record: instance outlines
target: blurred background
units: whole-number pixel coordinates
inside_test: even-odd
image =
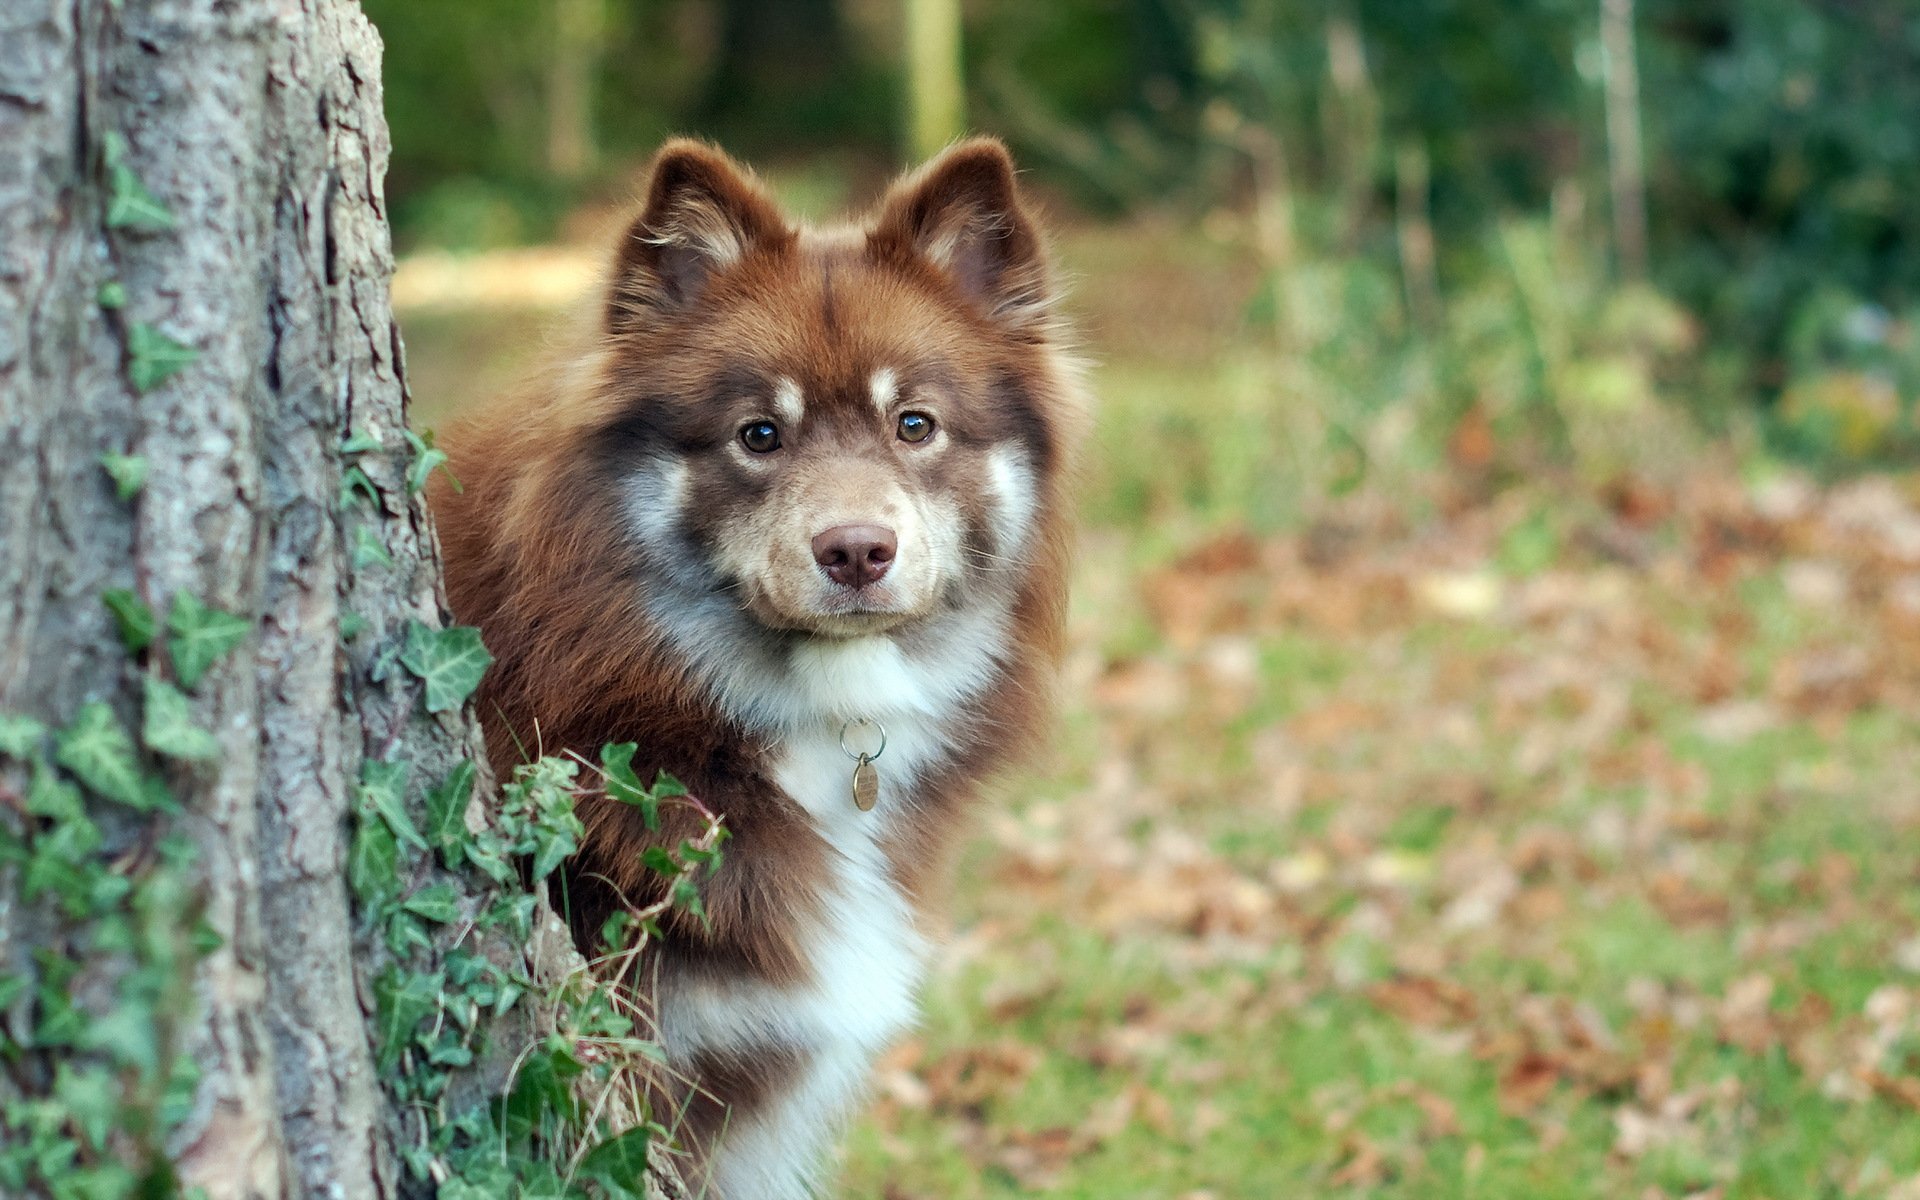
[[[1920,199],[1920,10],[1907,0],[1035,0],[366,0],[386,40],[391,201],[416,421],[432,425],[537,365],[553,324],[589,290],[648,153],[671,132],[708,136],[760,169],[796,212],[822,219],[867,204],[892,173],[969,129],[1006,138],[1049,217],[1099,396],[1065,723],[1054,760],[1011,784],[970,854],[926,1029],[885,1064],[878,1106],[847,1146],[843,1193],[894,1197],[1085,1196],[1920,1197]]]

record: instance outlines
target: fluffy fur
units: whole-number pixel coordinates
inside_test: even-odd
[[[816,232],[790,223],[751,176],[714,149],[684,140],[664,147],[653,165],[644,208],[621,239],[592,334],[524,391],[489,407],[445,439],[465,491],[435,494],[452,606],[460,621],[479,625],[497,660],[478,697],[495,769],[504,775],[530,751],[596,753],[605,742],[638,742],[637,770],[671,772],[723,816],[732,833],[722,868],[702,884],[708,923],[675,915],[638,969],[678,1083],[672,1097],[696,1171],[722,1200],[768,1200],[806,1195],[825,1148],[860,1098],[873,1057],[910,1025],[953,845],[983,780],[1020,759],[1042,729],[1065,603],[1069,466],[1085,420],[1079,386],[1054,322],[1049,265],[1003,147],[974,139],[896,183],[864,224]],[[580,806],[588,837],[566,872],[572,921],[584,942],[621,903],[653,900],[658,884],[638,864],[642,849],[690,835],[684,814],[649,832],[632,808],[590,797]],[[881,578],[855,587],[831,579],[814,539],[828,529],[876,527],[898,538]],[[885,725],[881,800],[871,813],[854,807],[841,731],[854,718]],[[778,431],[775,450],[754,450],[748,435],[764,423]],[[911,441],[909,415],[930,419],[932,435]],[[851,734],[867,750],[878,742],[867,727]]]

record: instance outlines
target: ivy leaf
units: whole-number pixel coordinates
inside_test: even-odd
[[[123,165],[110,171],[110,198],[105,221],[109,229],[132,229],[149,232],[161,232],[173,227],[174,219],[170,209],[146,187],[135,172]]]
[[[342,640],[351,640],[359,635],[366,628],[368,623],[364,617],[352,611],[342,610],[339,617],[339,632]]]
[[[451,884],[443,882],[420,889],[402,901],[402,908],[437,924],[451,924],[459,919],[458,895]]]
[[[116,279],[110,279],[101,285],[98,290],[96,300],[102,309],[115,310],[123,308],[128,298],[124,284]]]
[[[0,753],[21,760],[28,759],[36,753],[47,731],[45,725],[35,718],[21,714],[0,713]]]
[[[597,1182],[613,1196],[624,1198],[642,1196],[653,1130],[644,1124],[629,1129],[596,1145],[580,1162],[580,1173]]]
[[[129,996],[123,989],[119,1003],[102,1015],[91,1018],[80,1040],[84,1048],[107,1051],[119,1064],[138,1068],[143,1074],[151,1075],[158,1067],[162,1024],[152,1004]]]
[[[170,210],[150,192],[125,160],[128,147],[123,136],[116,131],[109,131],[103,140],[103,158],[108,177],[109,201],[106,221],[108,228],[130,228],[148,231],[163,231],[174,226],[174,217]]]
[[[532,878],[537,881],[545,878],[578,849],[577,839],[572,830],[559,827],[541,830],[534,851],[534,858],[531,866]]]
[[[205,604],[185,590],[176,594],[168,619],[169,638],[168,644],[175,675],[182,687],[192,690],[210,666],[222,656],[243,642],[251,629],[250,621]]]
[[[424,488],[432,471],[436,469],[445,469],[451,487],[457,493],[464,490],[460,482],[446,466],[449,458],[446,452],[435,447],[433,430],[418,433],[410,429],[405,431],[405,436],[415,456],[409,468],[407,482],[408,495],[416,494]]]
[[[148,472],[148,461],[142,456],[121,454],[109,452],[101,454],[99,461],[115,484],[116,498],[122,502],[130,501],[143,488]]]
[[[56,760],[96,794],[144,812],[160,807],[160,796],[140,768],[134,743],[106,703],[97,701],[84,705],[70,725],[56,736]]]
[[[355,527],[350,560],[352,569],[358,571],[374,564],[392,566],[394,561],[383,541],[370,525],[360,524]]]
[[[605,744],[601,751],[601,765],[607,781],[606,794],[611,798],[638,808],[648,829],[653,832],[659,830],[659,805],[654,794],[641,785],[630,764],[638,746],[633,743]]]
[[[102,1067],[83,1068],[69,1062],[57,1063],[54,1091],[62,1106],[96,1152],[105,1151],[108,1133],[117,1125],[120,1115],[120,1089],[113,1073]]]
[[[362,820],[357,826],[349,853],[347,867],[349,885],[363,905],[371,906],[392,895],[396,889],[399,853],[397,838],[383,822]]]
[[[472,797],[476,768],[472,760],[462,760],[440,784],[429,790],[426,796],[427,839],[440,850],[448,867],[458,867],[461,856],[461,850],[467,839],[466,814]]]
[[[344,510],[350,507],[357,497],[363,496],[371,504],[378,508],[380,504],[380,493],[370,476],[360,466],[355,465],[349,467],[343,472],[339,495],[339,507]]]
[[[24,802],[28,812],[34,815],[50,818],[60,827],[73,826],[85,821],[83,798],[78,789],[60,776],[43,761],[36,763]]]
[[[474,691],[493,658],[484,646],[478,629],[471,627],[432,628],[416,620],[408,624],[405,646],[400,656],[401,664],[425,683],[425,703],[429,713],[458,709]]]
[[[108,589],[102,593],[102,601],[112,614],[121,639],[130,653],[137,653],[150,645],[157,632],[157,621],[152,609],[130,589]]]
[[[148,675],[144,680],[145,705],[142,738],[148,748],[177,759],[192,761],[207,761],[219,756],[220,748],[214,734],[193,724],[190,701],[183,692],[163,680]]]
[[[422,851],[430,849],[405,807],[405,788],[410,766],[404,761],[379,761],[370,759],[363,762],[360,789],[361,797],[380,817],[399,840]]]
[[[374,434],[362,431],[354,431],[341,445],[342,454],[353,455],[382,449],[384,444],[381,438]]]
[[[407,971],[397,967],[390,967],[375,980],[374,989],[377,1007],[376,1044],[378,1064],[382,1070],[389,1070],[397,1065],[403,1052],[411,1043],[415,1030],[437,1011],[442,985],[440,975]]]
[[[128,368],[129,379],[137,392],[145,394],[198,359],[199,351],[170,337],[151,325],[143,323],[132,323],[127,331],[127,345],[130,358]]]

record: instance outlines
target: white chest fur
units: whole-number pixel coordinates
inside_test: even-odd
[[[714,1184],[723,1200],[801,1200],[829,1143],[862,1097],[874,1057],[911,1027],[930,945],[883,852],[891,827],[911,809],[918,780],[945,754],[941,732],[991,672],[991,642],[981,639],[952,656],[909,662],[890,640],[806,645],[795,654],[780,706],[786,711],[773,774],[786,795],[803,808],[830,849],[821,891],[823,918],[803,939],[810,969],[805,985],[782,989],[757,981],[661,981],[661,1027],[669,1057],[687,1063],[700,1049],[748,1051],[771,1042],[804,1050],[807,1065],[794,1085],[727,1131],[714,1161]],[[884,724],[888,745],[876,764],[881,778],[880,801],[871,813],[858,810],[850,793],[854,761],[841,749],[841,730],[851,715]],[[872,731],[854,730],[848,741],[857,751],[877,744]]]

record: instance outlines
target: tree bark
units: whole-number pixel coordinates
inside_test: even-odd
[[[375,1070],[373,979],[391,962],[431,968],[458,942],[537,984],[579,964],[542,903],[529,943],[473,920],[497,891],[422,854],[402,862],[400,888],[451,887],[459,916],[396,955],[348,888],[346,866],[364,762],[405,764],[407,812],[463,759],[485,764],[476,724],[465,707],[429,714],[419,680],[396,664],[410,623],[444,624],[437,542],[410,473],[401,342],[387,302],[391,260],[382,186],[388,152],[377,36],[352,0],[18,0],[0,6],[0,632],[0,709],[12,730],[0,774],[0,1192],[38,1194],[79,1178],[168,1176],[215,1197],[377,1197],[429,1191],[424,1107],[396,1104],[397,1072]],[[76,715],[105,701],[142,777],[163,781],[171,804],[129,803],[78,759]],[[499,1092],[511,1055],[550,1017],[523,1004],[495,1024],[492,1055],[456,1075],[434,1113]],[[245,619],[252,631],[199,677],[167,626],[181,595]],[[187,755],[153,730],[155,685],[188,693],[192,723],[213,736],[213,754]],[[153,644],[130,654],[101,595],[124,588],[157,617]],[[144,459],[145,485],[123,500],[100,456]],[[67,812],[55,793],[78,783],[84,807]],[[92,827],[93,844],[54,841]]]

